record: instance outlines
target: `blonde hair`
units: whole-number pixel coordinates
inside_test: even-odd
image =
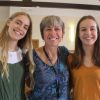
[[[30,22],[30,25],[28,29],[25,37],[18,41],[18,44],[17,44],[19,48],[21,48],[22,51],[27,50],[28,50],[28,56],[30,64],[29,67],[30,74],[32,71],[31,70],[35,71],[34,70],[34,64],[32,54],[32,22],[30,17],[29,14],[28,14],[24,12],[17,12],[15,13],[10,17],[8,19],[5,24],[5,25],[0,34],[0,44],[1,50],[0,59],[2,66],[1,68],[0,66],[0,70],[3,77],[5,74],[7,78],[9,75],[9,68],[7,63],[8,57],[8,50],[9,46],[8,45],[9,37],[8,30],[9,26],[7,25],[8,21],[13,19],[17,17],[18,16],[23,15],[27,16]],[[26,54],[26,52],[22,52],[25,54]]]

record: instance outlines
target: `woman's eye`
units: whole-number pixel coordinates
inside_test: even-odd
[[[60,30],[60,28],[55,28],[55,30]]]
[[[91,28],[91,30],[96,30],[96,28]]]
[[[80,29],[80,31],[86,31],[86,29]]]
[[[28,27],[24,27],[25,30],[28,30]]]
[[[51,30],[51,28],[47,28],[47,30]]]
[[[92,29],[90,30],[94,30],[96,29]]]
[[[17,26],[18,25],[21,25],[22,23],[18,21],[16,21]]]
[[[49,31],[52,29],[48,28],[45,30]]]

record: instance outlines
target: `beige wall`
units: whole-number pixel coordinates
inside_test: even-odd
[[[2,7],[1,5],[0,10],[0,31],[1,31],[5,23],[5,22],[9,16],[9,10],[10,12],[9,7]]]

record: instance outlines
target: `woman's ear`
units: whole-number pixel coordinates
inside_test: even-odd
[[[62,39],[63,39],[64,33],[63,31],[62,35]]]

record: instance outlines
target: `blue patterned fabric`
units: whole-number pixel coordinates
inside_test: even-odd
[[[31,95],[29,96],[29,100],[69,100],[70,96],[69,95],[69,73],[68,68],[66,62],[66,57],[67,57],[69,53],[67,49],[63,46],[61,46],[59,47],[60,53],[58,59],[55,65],[52,67],[44,63],[40,58],[35,51],[34,49],[33,53],[34,61],[36,65],[36,69],[34,75],[33,75],[35,82],[34,90],[33,90]]]

